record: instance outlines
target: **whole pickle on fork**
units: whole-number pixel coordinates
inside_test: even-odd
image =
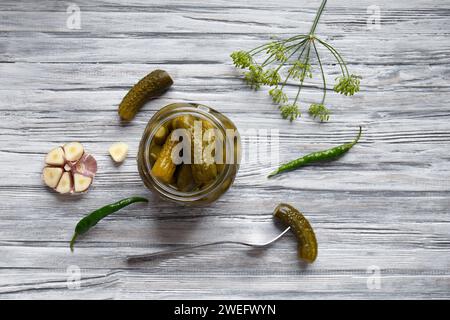
[[[298,253],[299,257],[310,263],[314,262],[317,256],[318,252],[318,246],[315,234],[308,220],[294,207],[288,204],[282,203],[275,208],[274,212],[274,216],[278,218],[285,223],[289,225],[296,236],[299,242],[298,247]]]

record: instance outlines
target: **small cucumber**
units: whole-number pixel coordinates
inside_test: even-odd
[[[167,72],[163,70],[154,70],[143,78],[129,90],[129,91],[125,96],[119,106],[118,112],[120,117],[124,120],[129,121],[133,119],[145,102],[160,95],[165,91],[173,84],[173,80]]]
[[[176,166],[172,160],[172,151],[175,146],[180,142],[176,140],[172,140],[171,135],[169,135],[166,140],[152,168],[152,173],[155,177],[168,184],[172,181],[172,178],[176,169]]]
[[[186,164],[182,164],[178,172],[177,179],[176,183],[178,190],[185,192],[192,191],[196,185],[195,184],[192,175],[191,166]]]
[[[318,252],[318,246],[315,234],[308,220],[294,207],[288,204],[282,203],[275,208],[274,212],[274,216],[278,218],[285,223],[289,225],[296,236],[299,242],[298,249],[298,253],[299,257],[310,263],[314,262],[317,256]]]

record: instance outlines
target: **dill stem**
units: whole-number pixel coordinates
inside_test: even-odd
[[[294,52],[291,56],[297,52],[301,47],[303,48],[297,60],[301,60],[300,59],[304,52],[306,48],[307,44],[304,44],[310,40],[308,39],[304,40],[306,41],[302,41],[302,42],[299,46]],[[294,70],[292,69],[288,74],[286,78],[281,87],[281,91],[284,88],[287,83],[288,80],[292,74]]]
[[[303,45],[307,40],[308,39],[305,39],[295,45],[293,45],[293,47],[297,46],[297,48],[288,56],[286,60],[281,63],[280,64],[277,68],[276,71],[277,73],[285,64]]]
[[[274,43],[281,43],[283,44],[301,39],[306,38],[309,36],[307,35],[296,35],[298,36],[294,36],[285,40],[276,40],[272,42],[263,44],[263,45],[258,46],[247,52],[249,54],[252,56],[254,56],[259,53],[265,50],[269,47]],[[297,45],[295,44],[290,46],[288,47],[294,47]]]
[[[336,60],[339,64],[340,65],[343,76],[348,76],[350,75],[348,69],[344,60],[337,50],[329,44],[326,42],[318,38],[316,38],[319,42],[320,43],[332,53],[336,59]]]
[[[323,95],[321,104],[323,105],[325,101],[326,95],[326,90],[327,92],[326,85],[326,80],[323,67],[321,61],[317,48],[313,39],[312,44],[313,42],[314,51],[315,51],[318,62],[318,63],[320,67],[323,83]]]
[[[300,83],[299,88],[297,92],[297,94],[293,103],[295,105],[299,97],[301,90],[303,86],[304,79],[306,75],[306,71],[309,60],[311,45],[311,41],[309,41],[307,45],[308,46],[308,50],[305,59],[305,68],[303,69]],[[300,56],[299,59],[300,61]]]
[[[310,31],[309,35],[313,35],[315,31],[320,18],[324,10],[325,6],[327,2],[327,0],[323,0],[319,8],[317,13]]]
[[[307,39],[305,39],[301,41],[300,42],[286,47],[287,52],[288,51],[292,48],[298,47],[293,51],[293,53],[289,55],[285,61],[281,61],[280,65],[276,68],[277,73],[285,63],[297,52],[299,48],[303,43],[307,41]],[[267,58],[261,66],[263,67],[272,63],[277,60],[276,57],[269,62]],[[272,54],[269,58],[273,57],[276,54]]]
[[[276,53],[273,53],[267,58],[266,59],[261,65],[261,67],[267,66],[265,65],[268,64],[272,63],[273,62],[267,63],[275,54]]]

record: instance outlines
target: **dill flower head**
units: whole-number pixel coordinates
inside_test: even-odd
[[[281,42],[276,41],[269,44],[266,52],[269,54],[274,56],[277,61],[283,62],[287,61],[287,57],[285,53],[287,49],[286,48]]]
[[[298,118],[301,114],[299,110],[299,108],[297,104],[290,104],[286,105],[282,105],[280,108],[281,114],[283,118],[284,119],[288,119],[291,121],[292,121]]]
[[[245,72],[244,74],[244,78],[247,83],[251,88],[258,89],[262,86],[260,85],[265,83],[265,78],[263,70],[261,66],[257,65],[250,65],[249,67],[249,71]]]
[[[281,77],[276,69],[269,69],[264,72],[263,83],[264,84],[271,86],[277,85],[281,80]]]
[[[322,104],[311,104],[309,108],[309,115],[313,117],[315,119],[317,116],[322,122],[326,121],[330,120],[329,119],[330,112],[328,108],[327,108]]]
[[[248,52],[241,50],[238,51],[234,51],[230,56],[232,59],[234,65],[239,68],[243,68],[243,69],[247,68],[251,65],[253,60],[251,56]]]
[[[341,94],[348,96],[354,95],[355,93],[359,91],[360,87],[359,89],[360,81],[361,77],[353,74],[349,76],[342,76],[337,78],[338,82],[337,83],[334,87],[334,91]]]
[[[288,71],[291,76],[293,79],[297,79],[302,81],[307,77],[312,78],[311,65],[308,63],[304,63],[300,61],[295,61]]]
[[[272,98],[273,102],[278,103],[285,103],[288,101],[288,97],[281,89],[277,88],[272,88],[274,89],[269,90],[269,94]]]

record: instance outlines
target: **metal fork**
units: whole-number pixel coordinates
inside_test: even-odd
[[[268,242],[259,244],[243,242],[239,241],[220,241],[214,242],[195,245],[187,245],[176,248],[160,251],[148,254],[136,255],[127,256],[126,259],[128,263],[135,263],[149,261],[161,256],[165,255],[169,255],[180,251],[184,251],[209,246],[228,244],[233,244],[246,246],[254,248],[263,248],[269,246],[278,240],[292,228],[288,226],[284,231],[274,238]]]

